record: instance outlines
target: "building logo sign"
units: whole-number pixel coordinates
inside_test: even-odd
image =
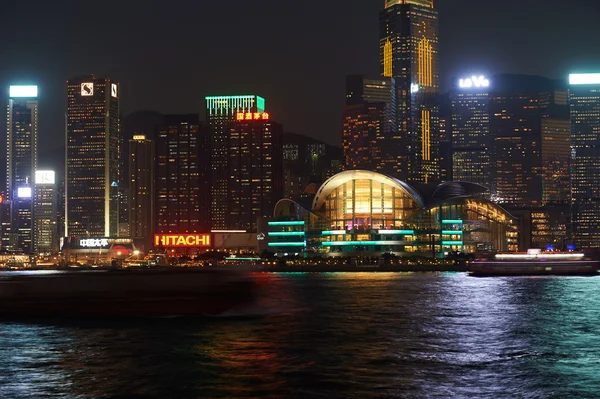
[[[94,84],[92,83],[82,83],[81,86],[81,96],[93,96],[94,94]]]
[[[46,170],[37,170],[35,173],[35,184],[39,185],[50,184],[55,184],[56,180],[55,177],[55,173],[54,171]]]
[[[119,97],[118,96],[118,88],[117,84],[113,84],[115,83],[111,84],[111,96],[115,98]]]
[[[264,120],[262,121],[269,120],[271,116],[267,113],[251,113],[247,112],[249,113],[237,113],[236,116],[236,120],[239,121]]]
[[[109,244],[108,239],[81,239],[79,243],[81,247],[86,248],[98,248],[107,247]]]
[[[472,76],[471,78],[461,79],[459,81],[459,87],[462,88],[486,88],[490,86],[490,81],[483,76]]]
[[[163,247],[211,247],[211,238],[210,234],[188,234],[180,235],[162,234],[158,234],[154,236],[154,243],[156,247],[162,246]]]

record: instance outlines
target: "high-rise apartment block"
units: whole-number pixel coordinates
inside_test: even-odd
[[[119,131],[120,127],[119,106],[119,84],[113,80],[88,76],[70,79],[67,83],[67,103],[66,184],[66,216],[65,227],[67,236],[87,238],[108,237],[118,237],[119,217]]]
[[[38,86],[10,86],[7,114],[7,185],[4,200],[10,204],[11,210],[11,222],[8,247],[14,250],[19,250],[28,253],[33,253],[34,233],[34,180],[38,157],[38,134],[39,114],[37,97],[38,93]]]
[[[572,74],[569,79],[570,83],[571,140],[572,154],[572,190],[573,230],[576,246],[580,248],[600,248],[600,242],[600,102],[600,72],[590,74]]]
[[[396,177],[412,182],[423,183],[439,180],[439,100],[438,96],[439,84],[438,51],[438,14],[434,7],[434,0],[385,0],[385,8],[380,14],[380,70],[383,77],[395,78],[397,112],[397,132],[390,137],[388,147],[397,172]]]

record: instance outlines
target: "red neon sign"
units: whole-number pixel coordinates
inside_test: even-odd
[[[181,235],[175,234],[156,234],[154,237],[154,242],[155,246],[170,247],[211,247],[211,234],[185,234]]]
[[[255,112],[253,113],[249,112],[245,113],[241,112],[236,114],[236,120],[239,121],[265,120],[269,120],[271,118],[270,117],[269,113],[263,113]]]

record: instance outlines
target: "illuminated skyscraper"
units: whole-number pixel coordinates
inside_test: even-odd
[[[224,229],[256,231],[258,218],[271,215],[276,203],[283,196],[283,155],[282,126],[270,120],[269,115],[265,113],[240,113],[240,115],[250,115],[251,119],[240,119],[228,125],[227,150],[229,158],[227,165],[227,186],[229,190],[227,200],[220,205],[226,213]]]
[[[380,14],[380,69],[382,77],[394,77],[396,86],[397,122],[397,132],[390,137],[389,144],[390,152],[399,172],[396,177],[413,182],[426,182],[439,180],[439,103],[438,94],[439,82],[438,59],[438,15],[432,0],[385,0],[385,8]]]
[[[388,156],[387,143],[389,138],[395,131],[395,96],[394,79],[382,77],[377,79],[370,79],[360,75],[351,75],[346,77],[346,103],[343,114],[343,147],[346,169],[363,169],[377,171],[385,171],[393,175],[398,173],[393,157]]]
[[[451,121],[452,173],[453,180],[476,183],[490,188],[490,147],[489,124],[489,98],[490,80],[484,77],[471,77],[457,80],[451,93],[452,111]]]
[[[206,96],[206,120],[210,129],[210,143],[211,153],[210,158],[211,176],[211,217],[213,229],[227,229],[227,213],[222,204],[227,202],[230,191],[228,185],[229,181],[228,168],[229,155],[228,150],[229,124],[235,121],[237,112],[250,113],[263,113],[265,109],[265,99],[255,95],[239,95],[235,96]]]
[[[197,113],[187,115],[165,115],[163,125],[159,126],[156,138],[156,154],[155,215],[156,233],[202,233],[210,230],[208,211],[209,207],[208,162],[209,156],[208,135],[205,128],[201,125]]]
[[[57,208],[57,196],[55,172],[50,170],[37,170],[35,174],[34,207],[34,253],[52,255],[58,251]]]
[[[571,144],[572,148],[572,193],[573,215],[573,232],[576,245],[580,248],[600,248],[600,107],[600,74],[576,74],[570,75]]]
[[[145,135],[134,135],[132,140],[129,141],[129,207],[129,214],[130,236],[136,238],[144,238],[146,243],[145,250],[149,249],[154,229],[154,193],[155,148],[154,141],[146,139]]]
[[[5,200],[11,204],[11,244],[14,248],[29,253],[33,253],[33,221],[34,205],[33,196],[35,171],[37,167],[38,153],[38,113],[37,86],[11,86],[7,114],[7,183]]]
[[[97,79],[92,75],[72,79],[67,82],[67,124],[66,208],[65,235],[72,237],[97,238],[118,236],[119,209],[119,132],[120,128],[119,109],[119,84],[109,79]]]

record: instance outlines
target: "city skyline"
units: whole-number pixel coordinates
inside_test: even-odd
[[[324,139],[329,144],[340,145],[339,117],[343,106],[344,76],[353,73],[378,74],[378,38],[377,15],[384,7],[383,1],[345,1],[341,18],[339,3],[323,4],[309,1],[294,5],[310,21],[311,31],[305,31],[294,21],[286,30],[295,52],[281,52],[277,30],[288,26],[279,22],[290,7],[268,0],[258,7],[235,1],[227,6],[238,11],[232,20],[224,21],[218,16],[225,15],[225,5],[215,4],[192,6],[202,24],[197,33],[166,48],[162,44],[169,42],[170,35],[188,32],[190,28],[177,23],[174,12],[156,13],[166,18],[167,29],[158,33],[152,28],[157,17],[138,10],[133,4],[122,5],[107,28],[89,34],[91,39],[101,38],[103,52],[92,52],[84,44],[86,36],[72,37],[78,29],[87,31],[80,17],[84,15],[93,23],[99,23],[99,17],[89,13],[86,5],[73,5],[63,16],[56,4],[39,4],[29,13],[31,32],[3,45],[14,57],[3,60],[0,76],[0,87],[22,83],[40,85],[40,148],[55,149],[64,130],[64,81],[72,76],[93,73],[97,76],[107,76],[123,82],[122,117],[138,110],[152,109],[164,113],[202,113],[204,95],[234,92],[254,92],[271,99],[270,112],[286,126],[286,130]],[[564,79],[571,72],[591,72],[600,61],[600,57],[586,50],[593,47],[594,31],[600,30],[592,22],[600,7],[580,0],[561,7],[562,2],[545,2],[542,15],[538,4],[504,3],[502,10],[473,1],[435,3],[440,16],[440,56],[442,91],[449,90],[453,77],[474,72],[490,74],[517,72]],[[169,54],[182,49],[189,50],[200,47],[199,54],[209,54],[208,61],[192,52],[188,63],[147,62],[162,50]],[[247,26],[246,18],[257,21],[257,42],[244,44],[235,38],[235,28]],[[216,24],[222,24],[225,37],[231,44],[216,45],[204,42]],[[289,79],[296,75],[312,79],[320,88],[318,96],[299,79]],[[50,31],[46,18],[49,14],[65,28]],[[23,5],[9,4],[4,15],[17,15]],[[11,29],[18,20],[2,20],[2,31]],[[510,20],[513,28],[509,33],[495,28]],[[249,62],[242,68],[232,60],[243,55]],[[557,36],[552,28],[557,24],[564,26],[565,34]],[[510,11],[518,6],[522,18],[515,20]],[[289,97],[282,87],[295,91],[297,95]],[[315,120],[322,121],[317,131],[310,122]],[[269,64],[284,66],[280,68],[261,67]],[[162,3],[155,2],[154,7],[162,11]],[[579,45],[572,45],[573,36],[577,36]],[[552,35],[556,40],[551,43],[544,39]],[[337,33],[323,36],[330,29]],[[565,11],[572,17],[563,19]],[[137,28],[139,33],[126,33]],[[26,53],[18,49],[30,48]]]

